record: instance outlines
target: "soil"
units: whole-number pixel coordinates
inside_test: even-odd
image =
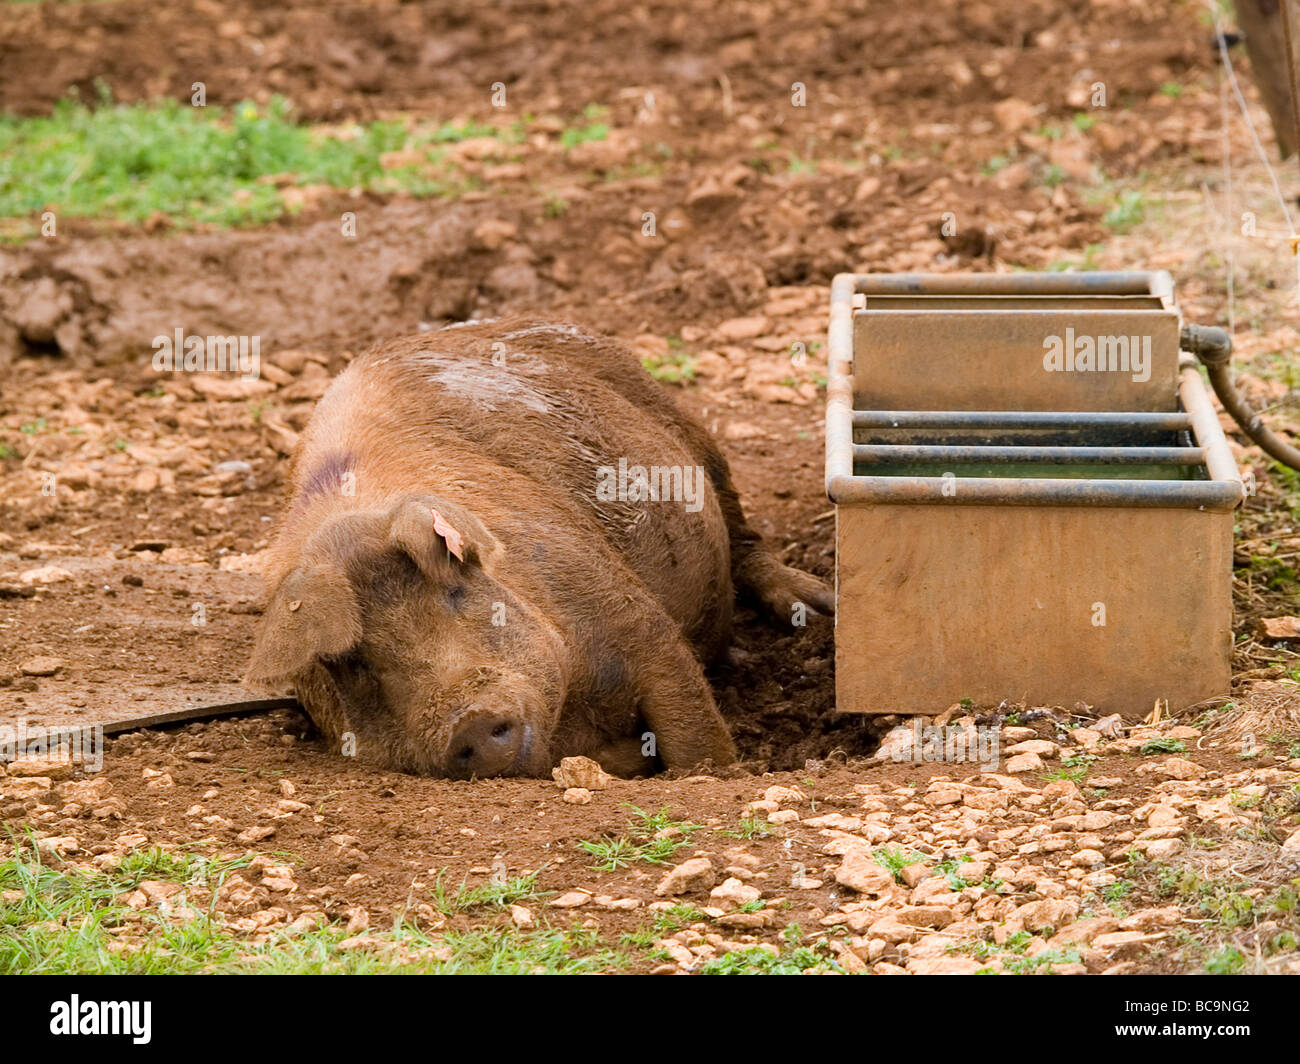
[[[0,721],[93,723],[240,697],[237,682],[260,609],[259,561],[284,484],[292,441],[333,373],[376,339],[504,312],[540,313],[605,329],[656,358],[678,343],[697,360],[694,380],[674,391],[720,438],[755,526],[781,544],[787,562],[832,577],[834,524],[822,487],[823,345],[829,280],[840,271],[1043,269],[1107,240],[1107,201],[1057,174],[1131,175],[1173,160],[1213,161],[1218,98],[1203,90],[1176,101],[1160,90],[1169,83],[1213,85],[1211,40],[1193,8],[1124,0],[1000,4],[947,0],[909,7],[811,2],[637,4],[606,0],[495,5],[385,0],[355,4],[123,0],[104,4],[0,6],[0,110],[42,115],[71,90],[90,100],[101,81],[118,101],[187,97],[201,80],[212,104],[285,95],[305,119],[339,122],[396,115],[495,122],[528,112],[557,120],[512,160],[464,160],[490,188],[452,201],[329,192],[272,226],[233,231],[62,221],[57,237],[0,250],[0,437],[14,453],[0,461]],[[430,868],[477,881],[494,861],[543,873],[541,887],[649,898],[661,869],[594,873],[574,845],[626,829],[627,804],[728,827],[773,782],[801,786],[833,805],[857,783],[922,784],[943,767],[867,764],[883,728],[876,719],[835,714],[832,624],[820,618],[791,635],[740,612],[733,660],[711,676],[745,762],[725,773],[615,783],[586,806],[566,805],[551,781],[449,782],[358,770],[328,753],[295,711],[125,735],[109,744],[104,775],[125,805],[116,819],[83,821],[82,847],[110,849],[122,834],[178,846],[209,837],[192,806],[231,822],[209,833],[225,849],[254,822],[276,827],[254,846],[299,857],[301,892],[330,885],[330,912],[394,910]],[[191,334],[255,334],[285,382],[256,389],[151,371],[151,338],[181,327]],[[555,134],[593,103],[608,107],[609,140],[566,151]],[[834,907],[834,881],[802,893],[789,919],[813,922]],[[774,875],[791,862],[787,837],[775,834],[745,844]],[[1097,81],[1110,101],[1086,140],[1070,128]],[[287,778],[316,815],[265,820]],[[1124,760],[1103,766],[1123,798],[1145,787]],[[25,676],[19,665],[41,655],[62,659],[55,676]],[[600,913],[602,935],[639,926],[636,914]],[[50,584],[24,584],[19,574],[50,565],[68,573]],[[340,212],[357,215],[356,238],[340,235]],[[151,787],[144,770],[167,771],[174,787]],[[491,103],[493,82],[507,85],[506,114]],[[659,236],[640,235],[645,211],[656,212]],[[54,494],[42,494],[41,471],[58,472]],[[790,367],[794,344],[807,347],[807,365]],[[807,106],[791,105],[796,82],[806,88]],[[956,213],[956,233],[941,231],[944,212]],[[32,309],[54,302],[44,328]]]

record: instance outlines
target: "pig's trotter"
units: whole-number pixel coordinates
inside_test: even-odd
[[[737,584],[761,603],[775,621],[788,625],[799,622],[800,604],[811,612],[833,616],[835,604],[833,590],[820,579],[810,574],[785,565],[763,545],[752,550],[737,564],[735,574]]]

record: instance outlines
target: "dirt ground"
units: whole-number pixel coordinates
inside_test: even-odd
[[[822,488],[824,341],[829,282],[834,273],[1147,266],[1174,270],[1189,319],[1216,322],[1226,310],[1221,278],[1197,241],[1208,217],[1198,186],[1219,187],[1220,113],[1210,34],[1195,5],[1146,2],[721,3],[291,3],[119,0],[113,3],[0,5],[0,110],[40,116],[73,86],[87,99],[103,81],[120,102],[186,97],[200,80],[215,104],[285,95],[307,120],[332,123],[394,115],[497,122],[525,113],[542,119],[510,155],[466,148],[459,164],[484,186],[452,201],[325,190],[283,221],[244,231],[66,220],[55,238],[0,246],[0,251],[0,722],[93,723],[233,698],[261,606],[259,569],[296,437],[333,374],[375,339],[477,317],[522,311],[581,321],[624,338],[647,358],[692,357],[694,378],[673,390],[720,438],[753,521],[794,564],[831,577],[833,519]],[[1085,744],[1071,736],[1087,711],[1002,715],[1042,766],[1016,772],[871,760],[890,721],[835,715],[832,626],[823,619],[792,635],[740,612],[734,659],[711,676],[744,763],[686,778],[614,782],[574,805],[552,781],[442,781],[357,770],[328,752],[295,710],[118,736],[94,781],[0,777],[0,814],[13,831],[34,830],[45,857],[105,869],[142,846],[268,855],[208,898],[232,930],[257,944],[321,918],[345,924],[352,949],[377,950],[369,931],[411,918],[430,936],[474,926],[585,926],[602,944],[636,940],[618,970],[694,971],[758,948],[786,956],[796,923],[824,962],[851,971],[1199,971],[1230,946],[1261,971],[1298,970],[1278,893],[1295,875],[1280,844],[1295,828],[1299,730],[1243,762],[1238,740],[1193,717]],[[258,334],[273,371],[257,382],[153,373],[150,340],[181,326],[191,334]],[[1261,679],[1288,698],[1290,652],[1247,639],[1257,618],[1295,610],[1285,591],[1239,587],[1239,697]],[[1199,938],[1205,892],[1170,885],[1163,868],[1189,869],[1197,884],[1236,877],[1254,915]],[[667,863],[639,857],[611,871],[579,843],[640,838],[635,818],[671,809]],[[517,907],[439,908],[432,886],[533,876]],[[1238,449],[1263,485],[1248,505],[1253,536],[1293,533],[1287,499],[1255,451]],[[1107,220],[1125,189],[1178,182],[1165,213],[1121,240]],[[1286,264],[1238,293],[1264,333],[1282,319]],[[591,104],[606,108],[609,137],[566,148],[559,133]],[[851,864],[881,846],[908,857],[886,884]],[[655,891],[671,867],[701,855],[710,868],[681,893]],[[130,892],[133,912],[174,904],[173,891]],[[1247,134],[1235,129],[1233,154],[1249,159]],[[356,214],[356,237],[340,234],[343,211]],[[496,82],[509,86],[504,110],[490,99]]]

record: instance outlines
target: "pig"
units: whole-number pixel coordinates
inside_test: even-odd
[[[341,752],[403,772],[444,777],[545,776],[565,756],[586,755],[623,777],[735,761],[736,750],[706,681],[704,666],[726,650],[738,591],[787,625],[804,612],[831,615],[834,595],[820,579],[785,565],[745,519],[726,461],[705,429],[682,411],[623,344],[573,325],[529,318],[460,325],[378,344],[354,360],[324,393],[298,443],[267,569],[269,597],[245,677],[263,690],[290,685],[323,736]]]

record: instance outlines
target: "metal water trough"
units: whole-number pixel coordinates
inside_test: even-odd
[[[965,698],[980,706],[1020,700],[1035,705],[1091,706],[1131,718],[1147,714],[1159,698],[1175,710],[1227,693],[1230,678],[1232,529],[1243,483],[1193,360],[1180,356],[1180,316],[1165,272],[989,275],[838,275],[831,291],[825,484],[836,509],[836,689],[840,712],[931,714]]]

